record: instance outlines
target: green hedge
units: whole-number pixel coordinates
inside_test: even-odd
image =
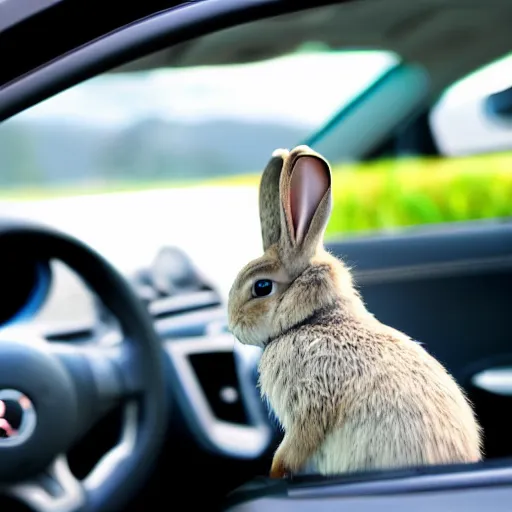
[[[381,161],[373,163],[346,165],[333,165],[333,189],[334,203],[332,216],[327,231],[328,236],[337,236],[341,234],[383,230],[416,225],[512,216],[512,152],[506,152],[460,158],[415,158]],[[94,193],[104,193],[125,190],[138,190],[186,186],[258,186],[260,178],[259,174],[215,178],[187,183],[163,182],[134,183],[128,184],[112,183],[86,189],[82,187],[47,190],[40,188],[0,192],[0,197],[29,200],[45,197]]]
[[[347,165],[333,165],[333,185],[334,207],[327,234],[331,236],[346,233],[354,233],[372,230],[386,230],[408,226],[512,216],[512,152],[457,158],[414,158],[380,161],[372,163]],[[235,185],[258,186],[260,175],[252,175],[215,180],[211,182],[220,185]]]
[[[333,166],[333,187],[334,205],[332,217],[328,227],[328,234],[352,233],[369,230],[393,229],[398,227],[511,216],[512,212],[512,152],[460,158],[430,158],[383,161],[363,165]]]

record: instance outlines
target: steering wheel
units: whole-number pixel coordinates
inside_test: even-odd
[[[14,244],[20,254],[30,254],[45,261],[58,259],[76,272],[118,320],[123,337],[118,343],[106,345],[94,342],[81,345],[49,342],[7,329],[0,333],[0,400],[19,410],[19,427],[8,437],[0,438],[0,489],[2,493],[15,497],[38,512],[114,511],[122,507],[148,475],[164,439],[168,408],[163,349],[144,306],[121,275],[100,256],[79,241],[51,229],[30,224],[10,222],[0,226],[0,250],[4,243]],[[124,421],[120,442],[106,454],[83,481],[76,479],[69,469],[66,453],[74,442],[89,429],[108,410],[118,404],[124,404]],[[9,290],[2,290],[7,298]]]

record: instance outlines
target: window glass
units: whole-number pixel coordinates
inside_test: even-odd
[[[69,232],[92,246],[128,275],[150,265],[161,248],[170,244],[184,250],[204,273],[211,276],[220,287],[229,288],[234,271],[261,250],[257,195],[259,177],[272,152],[279,147],[292,147],[308,139],[345,106],[367,89],[399,60],[394,54],[382,51],[339,51],[313,41],[304,40],[291,52],[254,62],[177,67],[150,56],[143,67],[133,63],[73,87],[16,116],[0,125],[0,215],[30,218]],[[65,318],[69,320],[91,318],[90,298],[79,299],[76,284],[59,269],[56,290],[45,309],[44,319]]]

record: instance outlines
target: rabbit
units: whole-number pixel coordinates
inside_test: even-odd
[[[302,145],[290,150],[279,149],[274,152],[262,175],[259,192],[259,208],[264,254],[244,267],[235,278],[228,295],[228,323],[231,333],[243,344],[258,346],[263,349],[259,364],[259,385],[263,400],[267,400],[284,431],[284,437],[274,455],[269,476],[273,478],[289,477],[314,467],[318,474],[325,475],[418,466],[477,462],[482,459],[482,432],[469,400],[448,371],[418,343],[403,333],[379,322],[366,308],[353,282],[350,268],[324,249],[323,238],[332,207],[331,170],[327,160],[307,146]]]

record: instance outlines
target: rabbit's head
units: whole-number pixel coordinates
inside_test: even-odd
[[[321,311],[340,303],[355,310],[365,309],[353,285],[349,269],[323,249],[323,237],[332,209],[331,173],[329,164],[323,157],[306,146],[299,146],[291,150],[276,150],[263,173],[259,193],[259,207],[264,254],[244,267],[237,276],[230,291],[228,305],[229,328],[239,341],[246,344],[264,347],[273,339],[309,319]]]

